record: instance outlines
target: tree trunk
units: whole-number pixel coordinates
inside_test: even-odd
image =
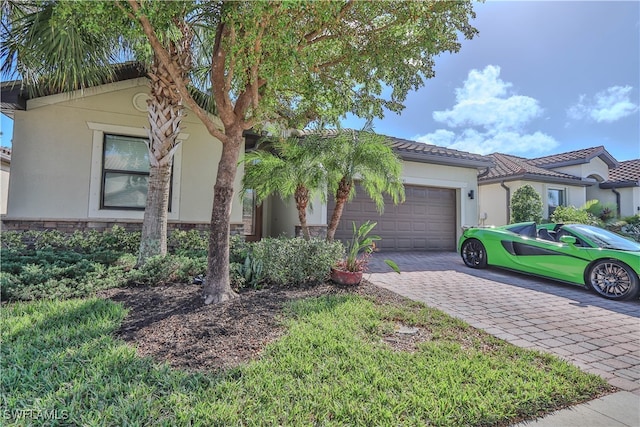
[[[205,304],[224,302],[238,296],[232,289],[230,285],[229,268],[229,252],[230,220],[233,197],[234,182],[236,177],[238,161],[243,139],[241,127],[227,130],[228,142],[223,144],[222,155],[219,163],[214,192],[214,196],[210,228],[207,270],[204,286],[204,292]]]
[[[180,143],[177,138],[181,130],[181,124],[184,113],[181,94],[178,90],[167,65],[156,54],[148,75],[150,80],[150,99],[148,103],[149,137],[148,146],[149,150],[150,172],[147,199],[144,215],[138,259],[138,266],[142,265],[149,257],[156,255],[165,255],[167,251],[167,224],[173,157]],[[178,40],[170,42],[168,46],[169,59],[180,72],[182,83],[186,84],[188,80],[188,73],[191,67],[191,55],[190,46],[193,35],[189,27],[182,23],[178,23],[183,36]]]
[[[343,178],[338,185],[338,188],[336,192],[336,202],[328,227],[326,240],[330,242],[334,241],[334,236],[342,215],[342,213],[347,201],[352,187],[352,183],[348,182]]]
[[[167,220],[169,201],[171,170],[172,161],[167,162],[169,163],[150,168],[150,173],[148,187],[147,198],[143,222],[140,248],[138,261],[138,265],[142,265],[149,257],[156,255],[165,255],[167,252]]]
[[[309,241],[311,237],[310,233],[306,219],[306,209],[308,204],[309,198],[309,190],[303,186],[299,186],[296,190],[294,197],[295,198],[297,210],[303,236],[305,240]]]

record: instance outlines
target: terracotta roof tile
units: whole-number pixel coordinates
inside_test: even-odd
[[[489,157],[439,146],[384,135],[390,142],[392,147],[402,159],[423,162],[428,162],[452,165],[458,165],[466,167],[488,167],[492,165],[492,161]],[[333,129],[330,129],[319,132],[324,136],[329,137],[336,136],[340,131]],[[303,131],[295,131],[294,134],[300,136],[310,135],[317,132],[305,130]]]
[[[528,162],[533,165],[544,168],[550,168],[576,164],[586,163],[596,157],[600,157],[604,162],[608,164],[610,168],[616,167],[618,162],[609,154],[603,146],[598,146],[567,152],[531,159]]]
[[[640,182],[640,159],[633,159],[635,160],[623,161],[619,162],[619,167],[609,170],[609,180],[606,182],[628,182],[633,181]]]
[[[495,166],[491,168],[487,174],[479,177],[479,182],[497,180],[505,178],[509,178],[513,179],[526,177],[531,178],[569,180],[582,181],[579,177],[542,168],[532,164],[530,160],[525,158],[499,153],[495,153],[488,156],[494,161]]]

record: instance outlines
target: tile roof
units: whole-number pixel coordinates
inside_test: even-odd
[[[424,143],[392,137],[388,137],[394,150],[402,157],[408,160],[426,161],[431,160],[437,163],[442,163],[449,164],[459,162],[464,164],[468,163],[470,165],[475,164],[476,167],[488,167],[492,166],[492,161],[489,157],[430,144]]]
[[[554,168],[564,166],[587,163],[595,157],[599,157],[611,168],[615,168],[618,163],[613,156],[607,152],[603,146],[599,146],[551,155],[527,160],[531,164],[543,168]]]
[[[599,185],[603,188],[613,188],[617,186],[640,186],[640,159],[635,159],[633,160],[623,161],[619,162],[619,166],[617,168],[609,170],[609,179]]]
[[[405,160],[427,163],[432,163],[456,166],[483,168],[491,167],[493,163],[489,157],[472,153],[424,143],[384,135],[390,142],[392,147],[401,158]],[[327,129],[320,131],[320,134],[327,137],[337,136],[340,131],[348,130]],[[302,130],[304,131],[294,131],[294,135],[305,136],[317,133],[317,131]]]
[[[404,160],[408,160],[423,163],[433,163],[446,165],[479,168],[485,168],[493,166],[493,161],[487,156],[461,151],[439,146],[386,135],[381,135],[389,140],[394,151]],[[308,130],[293,130],[292,135],[302,137],[319,133],[323,136],[328,138],[336,136],[341,132],[346,131],[352,131],[352,129],[324,129],[320,131]]]
[[[485,182],[493,182],[507,179],[511,180],[516,179],[532,179],[544,181],[568,182],[582,183],[581,178],[571,175],[543,168],[532,164],[531,160],[525,158],[499,153],[495,153],[488,156],[494,161],[495,166],[490,169],[487,174],[479,176],[478,180],[480,183]]]

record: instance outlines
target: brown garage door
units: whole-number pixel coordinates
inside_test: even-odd
[[[346,206],[336,233],[335,238],[345,242],[351,239],[353,229],[352,224],[353,220],[358,225],[368,220],[378,222],[372,233],[380,236],[383,239],[375,244],[382,250],[398,250],[402,251],[417,250],[456,250],[456,195],[455,190],[442,188],[411,186],[405,185],[406,200],[403,204],[393,205],[389,199],[385,198],[385,209],[381,217],[376,210],[375,205],[360,188],[355,198],[350,202]],[[334,202],[330,201],[328,208],[329,218],[333,211]]]

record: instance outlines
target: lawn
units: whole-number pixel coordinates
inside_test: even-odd
[[[131,318],[154,317],[155,322],[138,330],[176,335],[177,324],[162,323],[177,318],[185,329],[195,329],[186,319],[187,311],[198,311],[202,319],[210,307],[192,303],[177,308],[175,300],[170,311],[158,316],[162,300],[145,311],[125,299],[92,298],[3,304],[1,312],[1,356],[2,416],[4,425],[164,425],[168,426],[291,425],[428,425],[449,426],[506,425],[604,394],[611,389],[601,378],[584,372],[552,356],[512,346],[427,306],[406,300],[379,297],[368,284],[357,292],[331,291],[328,285],[301,298],[268,290],[244,292],[239,300],[247,301],[259,294],[262,299],[242,313],[242,319],[252,319],[250,311],[271,308],[274,334],[254,356],[242,360],[235,366],[222,365],[218,368],[192,369],[170,357],[166,343],[143,356],[135,340],[144,343],[144,337],[131,333]],[[192,353],[199,344],[202,359],[216,341],[197,340],[194,335],[188,339]],[[216,335],[222,348],[231,348],[228,341],[248,339],[227,330]],[[209,314],[211,325],[223,321],[214,310]],[[184,286],[184,292],[198,292],[191,287]],[[151,293],[155,287],[136,289]],[[259,334],[247,326],[247,334]],[[278,302],[268,303],[271,294]]]

